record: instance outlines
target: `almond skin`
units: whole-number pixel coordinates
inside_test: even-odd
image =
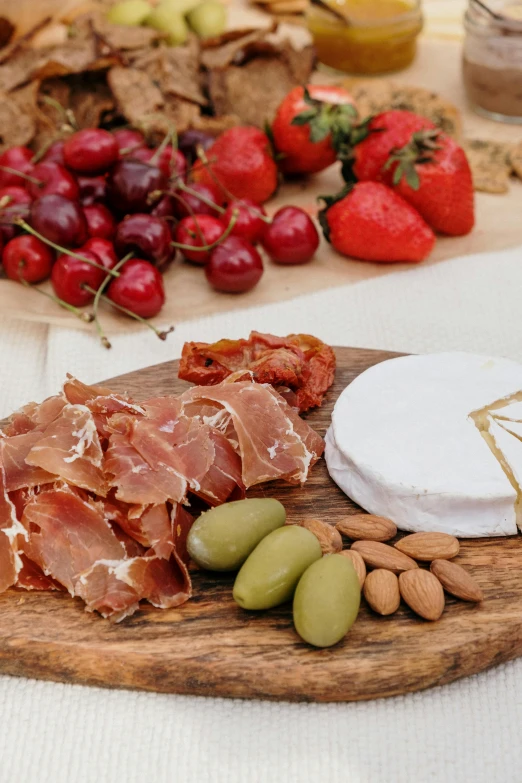
[[[426,620],[435,621],[439,619],[443,612],[445,604],[444,593],[441,583],[430,571],[419,569],[404,572],[399,575],[399,587],[401,596],[407,605],[417,614]]]
[[[469,573],[461,566],[443,559],[435,559],[430,566],[430,570],[441,583],[444,589],[452,595],[463,600],[473,602],[480,602],[485,598],[482,590]]]
[[[353,542],[351,549],[357,551],[361,555],[367,566],[374,568],[381,568],[389,570],[396,574],[413,569],[418,569],[417,563],[411,558],[389,545],[379,542],[364,540]]]
[[[397,527],[392,521],[385,518],[369,514],[356,514],[340,519],[336,524],[336,528],[344,535],[353,540],[363,540],[383,542],[391,540],[397,533]]]
[[[319,541],[323,554],[329,554],[341,552],[343,546],[341,536],[334,526],[316,519],[307,519],[300,524],[315,535]]]
[[[362,588],[365,582],[366,576],[367,574],[366,570],[366,566],[362,557],[358,552],[352,549],[348,549],[340,552],[339,554],[343,555],[351,560],[354,567],[359,580],[360,587]]]
[[[460,545],[458,539],[451,535],[445,533],[429,532],[420,532],[406,536],[394,544],[395,548],[416,560],[430,562],[436,559],[441,559],[448,560],[457,556],[460,549]]]
[[[383,569],[376,569],[368,574],[366,578],[363,591],[366,599],[371,608],[380,615],[386,616],[394,613],[398,608],[400,604],[400,599],[399,582],[397,576],[389,570]]]

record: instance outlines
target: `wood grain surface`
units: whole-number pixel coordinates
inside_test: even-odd
[[[395,695],[444,684],[522,655],[522,542],[520,537],[463,541],[457,562],[467,567],[485,591],[485,601],[479,607],[449,598],[442,619],[434,624],[419,619],[403,604],[394,616],[380,618],[363,605],[358,620],[344,641],[332,649],[318,650],[305,645],[294,633],[290,604],[268,612],[250,613],[241,610],[230,597],[234,575],[216,575],[194,571],[194,598],[180,608],[162,611],[144,604],[141,611],[117,626],[83,610],[83,603],[64,594],[10,591],[0,596],[0,672],[57,681],[195,695],[310,701],[351,701]],[[302,489],[273,483],[248,493],[252,496],[276,496],[286,505],[290,522],[313,516],[333,523],[339,516],[360,511],[330,480],[323,460],[314,467],[310,481]],[[382,352],[343,348],[337,350],[339,366],[336,381],[323,407],[309,416],[310,423],[323,435],[328,425],[334,401],[345,386],[364,369],[393,355]],[[111,380],[114,389],[129,392],[139,399],[179,391],[187,385],[176,380],[177,363],[171,362]]]

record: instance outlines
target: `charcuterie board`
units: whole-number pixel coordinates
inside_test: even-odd
[[[194,597],[180,608],[161,611],[145,604],[141,611],[119,624],[112,624],[97,615],[84,613],[83,604],[64,593],[35,593],[11,590],[0,596],[0,673],[65,682],[207,696],[280,699],[294,701],[351,701],[390,696],[441,685],[522,655],[522,540],[518,537],[463,541],[457,561],[466,566],[486,593],[484,602],[477,606],[448,598],[445,612],[437,623],[427,623],[403,606],[391,617],[376,616],[364,604],[356,623],[343,642],[333,648],[320,650],[305,645],[294,632],[290,604],[268,612],[246,613],[233,602],[231,594],[233,576],[193,571]],[[332,523],[341,516],[360,511],[332,482],[321,459],[304,488],[273,484],[250,491],[249,496],[275,496],[285,504],[289,521],[315,517]],[[334,403],[342,389],[361,371],[395,354],[359,349],[339,348],[337,378],[322,408],[310,414],[307,421],[324,436]],[[170,362],[110,380],[112,389],[129,392],[137,399],[179,392],[187,385],[177,379],[177,362]]]

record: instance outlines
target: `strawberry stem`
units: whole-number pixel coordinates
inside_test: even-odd
[[[31,234],[40,240],[45,244],[51,247],[59,252],[70,256],[89,264],[89,265],[99,269],[114,277],[118,277],[120,275],[113,270],[109,270],[104,266],[95,262],[90,259],[75,252],[64,248],[49,240],[33,228],[25,221],[20,218],[14,221],[14,223],[24,229],[26,232]]]

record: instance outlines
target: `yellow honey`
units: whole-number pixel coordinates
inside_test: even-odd
[[[322,0],[322,5],[312,4],[307,17],[308,27],[313,37],[319,61],[335,69],[350,73],[365,74],[375,74],[396,71],[407,67],[413,60],[416,50],[416,39],[422,28],[422,17],[418,3],[413,0]]]

